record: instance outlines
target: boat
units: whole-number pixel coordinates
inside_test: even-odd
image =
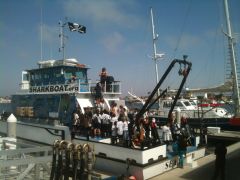
[[[240,112],[239,114],[240,108],[240,97],[239,92],[238,73],[237,73],[235,52],[232,32],[229,14],[228,4],[227,0],[224,0],[224,5],[226,18],[227,32],[224,32],[228,40],[229,49],[230,57],[230,61],[232,73],[230,78],[231,80],[227,82],[220,86],[211,88],[197,89],[191,91],[202,92],[200,91],[207,92],[215,92],[216,90],[225,91],[229,90],[233,91],[233,103],[228,106],[234,107],[234,110],[228,111],[230,107],[225,107],[217,103],[218,104],[199,104],[197,112],[193,115],[189,115],[188,113],[183,112],[182,117],[186,117],[188,122],[191,127],[196,128],[216,127],[220,127],[223,130],[240,130]],[[174,107],[170,107],[167,114],[164,113],[151,116],[156,119],[160,126],[166,124],[172,116],[172,113],[175,114],[177,109],[174,110]],[[187,90],[190,91],[192,90]],[[160,110],[161,112],[161,107]]]
[[[93,108],[99,105],[96,98],[96,92],[95,88],[98,82],[92,82],[88,78],[88,66],[81,64],[75,59],[66,59],[62,60],[52,60],[40,61],[38,62],[39,68],[22,71],[22,81],[20,84],[20,91],[16,94],[12,95],[12,111],[18,119],[20,121],[29,121],[33,123],[36,120],[42,124],[47,124],[56,123],[66,125],[72,124],[72,115],[75,110],[79,109],[84,114],[86,108]],[[121,81],[112,81],[106,84],[107,88],[102,91],[103,97],[103,105],[105,109],[110,110],[110,105],[114,102],[120,102],[121,88]]]
[[[232,114],[230,113],[224,108],[215,104],[197,104],[192,101],[188,99],[181,98],[179,99],[178,99],[174,109],[174,114],[177,110],[180,111],[181,111],[181,115],[186,118],[198,118],[202,117],[209,118],[228,118],[232,117]],[[162,99],[164,100],[160,100],[160,107],[158,110],[158,115],[165,117],[169,116],[168,115],[168,113],[173,102],[173,100],[171,99]]]
[[[121,85],[120,81],[115,81],[113,77],[105,80],[102,85],[102,81],[92,82],[88,79],[88,73],[89,67],[73,58],[66,58],[63,54],[63,58],[58,60],[53,59],[47,60],[39,60],[37,68],[22,71],[22,80],[20,84],[20,91],[12,96],[11,100],[12,110],[11,115],[7,118],[1,117],[0,122],[0,134],[15,136],[17,138],[28,140],[32,142],[48,145],[53,145],[57,140],[61,144],[87,144],[93,148],[96,159],[94,167],[99,170],[119,175],[127,173],[133,175],[138,179],[147,179],[177,167],[178,165],[178,159],[176,154],[169,158],[167,152],[167,145],[152,137],[150,139],[145,137],[144,134],[137,134],[132,147],[112,144],[110,137],[92,137],[87,135],[77,134],[73,129],[73,114],[77,109],[81,114],[86,115],[88,110],[102,108],[109,110],[112,103],[124,106],[124,101],[120,100],[121,90]],[[194,137],[194,144],[187,152],[187,158],[190,163],[195,160],[205,155],[205,147],[199,147],[199,137]],[[150,104],[150,100],[153,96],[151,95],[144,105],[144,106],[132,120],[135,125],[138,126],[138,122],[142,119]],[[185,60],[175,59],[170,65],[166,73],[167,75],[175,63],[180,64],[192,65]],[[154,94],[159,87],[156,87],[151,94]],[[99,90],[102,95],[101,101],[99,99]],[[99,89],[95,87],[101,84],[102,88]],[[157,85],[161,86],[162,78]],[[188,67],[187,74],[189,73],[191,67]],[[65,28],[61,23],[60,28]],[[60,38],[65,37],[61,33]],[[183,76],[185,81],[187,76]],[[16,131],[12,135],[12,130]],[[159,171],[154,170],[159,169]]]

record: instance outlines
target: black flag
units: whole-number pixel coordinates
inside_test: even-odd
[[[86,27],[82,25],[80,25],[76,23],[74,23],[68,22],[68,24],[70,31],[78,31],[80,33],[86,33]]]

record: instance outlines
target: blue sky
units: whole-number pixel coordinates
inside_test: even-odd
[[[157,43],[157,52],[166,54],[163,60],[158,61],[159,75],[160,77],[174,58],[182,59],[182,55],[186,54],[193,65],[186,86],[192,88],[215,86],[224,82],[225,66],[225,60],[227,56],[226,41],[222,31],[225,27],[223,4],[222,0],[107,0],[0,0],[0,7],[0,96],[8,96],[18,91],[21,78],[21,71],[37,67],[37,63],[41,58],[41,26],[43,34],[42,39],[43,49],[42,53],[43,59],[59,59],[63,56],[57,51],[60,46],[58,20],[64,21],[66,16],[70,22],[75,22],[86,26],[87,34],[80,34],[76,32],[70,32],[66,26],[65,31],[68,38],[66,42],[66,58],[76,58],[82,63],[89,65],[89,78],[93,81],[99,79],[98,74],[102,67],[106,67],[109,73],[117,80],[122,81],[122,91],[125,96],[131,90],[138,95],[145,95],[155,87],[155,64],[149,56],[153,54],[151,21],[150,16],[150,7],[153,7],[155,30],[159,35]],[[234,32],[240,33],[240,0],[229,0],[230,15]],[[163,86],[174,88],[178,86],[180,79],[177,74],[178,69],[176,65],[176,70],[169,76]],[[238,33],[237,54],[240,59],[239,35]]]

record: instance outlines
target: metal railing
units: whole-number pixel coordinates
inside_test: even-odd
[[[1,145],[2,147],[0,153],[0,179],[15,179],[19,180],[26,179],[49,179],[50,175],[50,167],[52,159],[52,148],[49,146],[43,146],[41,147],[7,140],[3,140]],[[23,147],[19,149],[19,146]]]
[[[87,93],[91,93],[95,91],[95,88],[98,82],[92,83],[89,79],[89,83],[81,82],[80,78],[73,81],[70,81],[70,79],[64,83],[57,83],[53,84],[49,83],[48,85],[40,85],[42,86],[36,85],[32,85],[26,86],[22,83],[21,82],[20,87],[22,91],[26,91],[38,93],[42,93],[55,92],[53,93],[62,92],[72,92]],[[120,94],[121,92],[121,82],[119,81],[114,81],[110,83],[104,82],[106,83],[102,84],[102,92],[105,93]]]

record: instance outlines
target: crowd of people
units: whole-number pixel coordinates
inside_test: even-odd
[[[74,111],[72,117],[73,121],[72,125],[72,135],[86,136],[88,140],[91,136],[91,138],[111,138],[111,144],[115,144],[122,145],[126,147],[131,147],[142,146],[144,141],[146,144],[146,140],[152,140],[151,143],[155,144],[160,143],[160,139],[157,130],[157,125],[154,119],[150,120],[147,118],[141,118],[136,124],[135,119],[136,111],[129,114],[127,107],[122,105],[118,106],[115,102],[111,104],[110,111],[98,107],[94,108],[85,108],[85,114],[81,113],[80,107],[78,110]]]

